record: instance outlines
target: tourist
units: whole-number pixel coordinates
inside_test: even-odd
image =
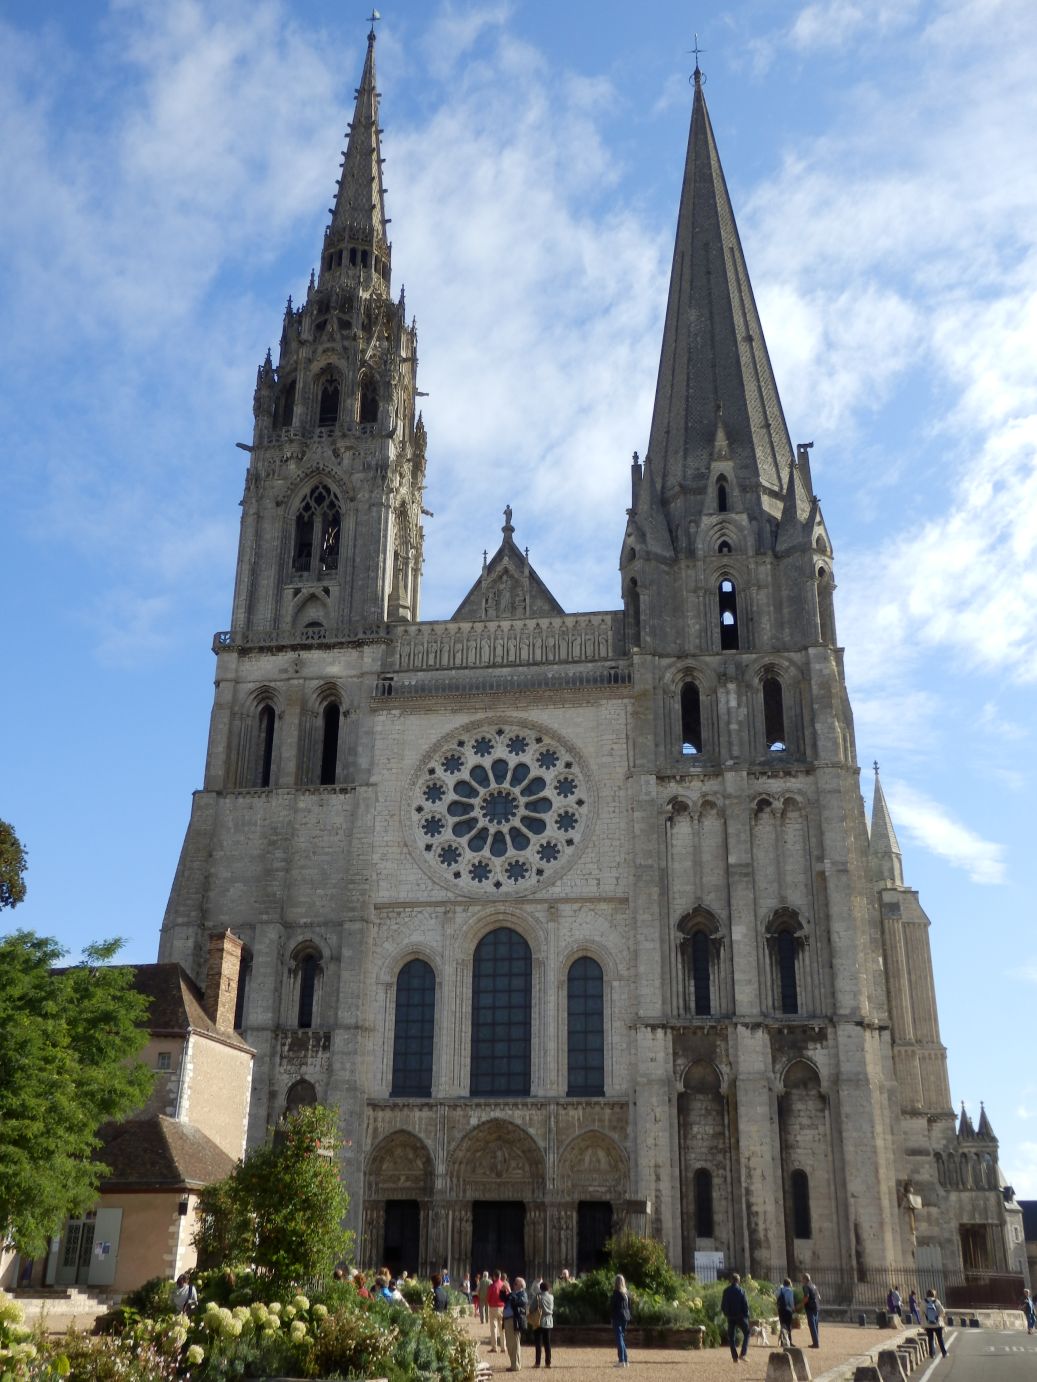
[[[449,1310],[449,1297],[447,1289],[439,1274],[433,1274],[431,1280],[433,1299],[433,1307],[436,1312],[444,1313]]]
[[[628,1367],[628,1358],[625,1334],[631,1319],[630,1299],[624,1276],[620,1274],[615,1277],[614,1288],[610,1302],[610,1317],[615,1334],[618,1360],[614,1367]]]
[[[929,1343],[929,1357],[936,1357],[936,1345],[938,1341],[943,1358],[947,1356],[947,1350],[944,1343],[943,1334],[943,1325],[945,1317],[944,1307],[937,1297],[934,1289],[930,1288],[926,1293],[925,1306],[925,1327]]]
[[[382,1299],[388,1303],[393,1303],[393,1291],[391,1278],[387,1273],[379,1276],[379,1282],[378,1293]]]
[[[919,1303],[917,1295],[914,1289],[909,1292],[908,1306],[908,1310],[915,1324],[921,1325],[921,1319],[919,1309]]]
[[[448,1287],[450,1284],[450,1276],[448,1268],[446,1264],[444,1264],[440,1274],[443,1285]]]
[[[732,1358],[736,1362],[745,1359],[747,1353],[749,1336],[749,1305],[747,1296],[740,1283],[739,1273],[732,1273],[728,1285],[725,1289],[721,1298],[721,1311],[726,1318],[728,1341]],[[737,1333],[740,1329],[742,1335],[740,1356],[738,1350]]]
[[[786,1277],[776,1295],[776,1300],[779,1323],[779,1347],[791,1347],[792,1343],[791,1333],[793,1316],[795,1308],[795,1298],[790,1278]]]
[[[365,1274],[358,1271],[352,1281],[355,1286],[360,1297],[366,1299],[371,1299],[370,1291],[367,1289]]]
[[[551,1340],[553,1325],[554,1296],[547,1281],[541,1279],[530,1309],[529,1324],[532,1329],[535,1348],[535,1358],[534,1367],[539,1368],[541,1364],[541,1355],[543,1351],[545,1368],[550,1368],[552,1359]]]
[[[808,1274],[803,1275],[803,1308],[811,1338],[810,1348],[819,1348],[819,1327],[820,1293]]]
[[[173,1295],[174,1309],[176,1313],[190,1316],[196,1312],[198,1304],[198,1297],[197,1290],[192,1283],[188,1273],[182,1273],[177,1279]]]
[[[489,1312],[488,1295],[490,1287],[490,1277],[488,1272],[484,1271],[479,1279],[477,1295],[479,1322],[486,1324],[489,1320]]]
[[[891,1318],[891,1322],[895,1322],[899,1323],[903,1307],[902,1298],[895,1284],[889,1292],[887,1298],[887,1312]]]
[[[472,1288],[470,1276],[467,1272],[462,1279],[461,1292],[468,1304],[472,1305]]]
[[[1037,1326],[1037,1312],[1029,1289],[1024,1289],[1022,1306],[1027,1325],[1027,1331],[1031,1336]]]
[[[524,1278],[517,1276],[512,1287],[505,1297],[502,1312],[505,1340],[510,1365],[507,1371],[518,1371],[521,1367],[521,1339],[527,1325],[528,1301]]]
[[[503,1323],[503,1307],[506,1290],[501,1271],[497,1269],[494,1273],[487,1295],[490,1333],[489,1340],[491,1352],[496,1353],[503,1351],[504,1342]]]

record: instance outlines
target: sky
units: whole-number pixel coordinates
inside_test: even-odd
[[[503,505],[514,505],[516,538],[568,610],[615,608],[631,453],[646,447],[690,108],[693,32],[697,27],[706,95],[793,441],[813,441],[812,472],[836,553],[837,610],[868,808],[877,759],[912,885],[927,909],[953,1098],[989,1110],[1005,1174],[1021,1194],[1037,1197],[1037,1070],[1031,1003],[1037,1002],[1034,695],[1037,667],[1037,11],[1030,0],[746,0],[706,5],[542,1],[387,0],[379,26],[378,67],[394,280],[417,319],[429,456],[423,618],[448,616],[498,543]],[[129,960],[150,961],[203,763],[214,672],[211,635],[228,624],[233,572],[255,372],[316,260],[365,47],[369,0],[110,0],[7,0],[0,8],[1,561],[6,646],[0,810],[29,849],[28,900],[2,922],[56,936],[74,953],[92,939],[123,935]]]

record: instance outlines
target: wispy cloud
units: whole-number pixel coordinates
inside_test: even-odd
[[[944,859],[954,867],[966,871],[973,882],[986,885],[1004,883],[1006,874],[1005,853],[1003,845],[985,839],[969,827],[954,818],[944,806],[902,782],[886,781],[884,776],[883,786],[897,827],[926,849]]]

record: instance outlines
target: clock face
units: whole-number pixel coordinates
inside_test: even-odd
[[[560,875],[575,859],[588,830],[593,807],[589,772],[575,749],[548,729],[503,719],[464,727],[445,738],[421,762],[403,804],[408,842],[423,868],[439,882],[467,894],[491,897],[530,891]]]

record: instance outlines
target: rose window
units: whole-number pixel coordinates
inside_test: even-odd
[[[588,775],[573,749],[533,729],[497,726],[448,740],[429,756],[419,771],[409,805],[420,861],[434,876],[466,892],[485,893],[526,890],[562,871],[575,856],[590,814]]]

